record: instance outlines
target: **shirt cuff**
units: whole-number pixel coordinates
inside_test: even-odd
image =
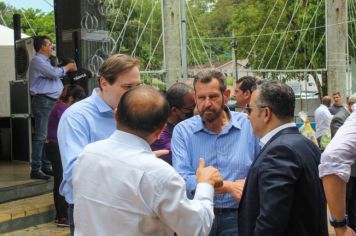
[[[65,67],[61,67],[61,68],[63,72],[63,76],[66,75],[67,71]]]
[[[210,199],[208,200],[213,201],[214,195],[214,189],[212,185],[207,183],[198,183],[195,192],[194,199],[198,200],[203,199]]]
[[[349,179],[351,171],[351,165],[336,163],[323,163],[319,165],[319,177],[322,178],[325,176],[330,175],[336,175],[342,179],[343,181],[347,183]]]

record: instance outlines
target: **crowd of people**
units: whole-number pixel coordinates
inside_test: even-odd
[[[293,90],[283,82],[266,80],[249,76],[238,79],[235,84],[234,95],[238,105],[243,111],[231,111],[227,105],[231,95],[224,76],[221,72],[212,70],[199,72],[194,78],[192,87],[187,83],[176,83],[163,93],[149,86],[141,85],[139,60],[124,54],[111,55],[100,67],[98,74],[99,84],[86,99],[84,89],[77,85],[62,85],[61,77],[77,69],[75,63],[71,62],[62,67],[52,65],[49,58],[52,52],[52,46],[48,37],[37,36],[35,40],[36,57],[30,63],[30,87],[35,125],[32,160],[31,178],[47,179],[54,174],[54,196],[58,225],[70,225],[71,235],[208,235],[215,236],[230,235],[248,236],[273,235],[328,235],[326,202],[330,209],[330,221],[337,235],[354,235],[356,200],[346,194],[346,184],[350,179],[351,166],[356,158],[356,114],[355,110],[356,94],[349,97],[347,106],[343,107],[340,93],[333,94],[334,104],[329,108],[332,99],[325,96],[315,114],[319,144],[332,128],[334,136],[321,155],[320,148],[300,133],[294,121],[295,97]]]

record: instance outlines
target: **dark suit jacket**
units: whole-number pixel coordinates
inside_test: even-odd
[[[331,132],[331,137],[334,137],[337,131],[343,124],[347,118],[350,114],[350,113],[344,106],[343,108],[339,110],[340,111],[336,113],[332,119],[330,126]]]
[[[321,181],[318,176],[318,167],[320,160],[320,152],[317,146],[300,134],[296,127],[292,127],[283,130],[274,135],[264,147],[255,161],[252,165],[248,174],[243,193],[239,206],[239,223],[238,227],[240,236],[302,236],[306,235],[311,236],[321,236],[328,235],[326,209],[326,201]]]

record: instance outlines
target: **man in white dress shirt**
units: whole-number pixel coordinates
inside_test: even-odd
[[[346,206],[345,202],[346,196],[346,185],[349,180],[351,172],[351,165],[356,161],[356,112],[354,110],[337,132],[322,154],[321,158],[321,162],[319,166],[319,175],[322,179],[331,217],[330,220],[336,224],[334,224],[336,235],[337,236],[356,235],[351,228],[347,226],[348,222],[348,218],[346,214]]]
[[[169,112],[169,104],[159,92],[152,88],[144,86],[140,86],[129,91],[122,97],[115,114],[117,122],[117,130],[107,139],[90,144],[86,147],[79,157],[73,169],[73,183],[75,207],[74,212],[74,217],[76,224],[75,235],[123,235],[127,236],[152,235],[171,235],[175,232],[179,235],[208,235],[214,219],[213,204],[214,186],[221,184],[222,180],[219,172],[213,167],[204,167],[205,163],[202,158],[196,175],[198,184],[194,199],[190,201],[186,195],[186,188],[184,180],[170,165],[155,156],[149,145],[158,138],[166,123]]]
[[[330,137],[331,136],[330,131],[330,124],[333,117],[328,108],[330,106],[331,102],[331,98],[328,96],[324,96],[322,99],[322,104],[315,110],[314,114],[316,126],[316,137],[320,148],[321,146],[321,140],[322,136],[326,136]]]

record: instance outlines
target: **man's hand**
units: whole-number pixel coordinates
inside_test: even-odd
[[[346,226],[347,227],[335,228],[336,236],[355,236],[356,234],[350,227]]]
[[[169,150],[157,150],[152,152],[158,157],[160,157],[160,156],[169,154]]]
[[[67,68],[66,69],[66,71],[72,72],[73,71],[77,71],[77,67],[75,63],[69,63],[63,67]]]
[[[222,177],[217,169],[211,166],[205,167],[205,163],[204,159],[200,158],[199,162],[199,166],[196,173],[196,179],[197,183],[208,183],[212,185],[214,187],[221,187],[223,183]]]
[[[223,187],[217,188],[215,189],[215,193],[217,194],[221,194],[228,193],[232,195],[232,197],[238,201],[241,199],[244,186],[245,182],[245,179],[240,179],[242,180],[230,181],[223,181]]]

